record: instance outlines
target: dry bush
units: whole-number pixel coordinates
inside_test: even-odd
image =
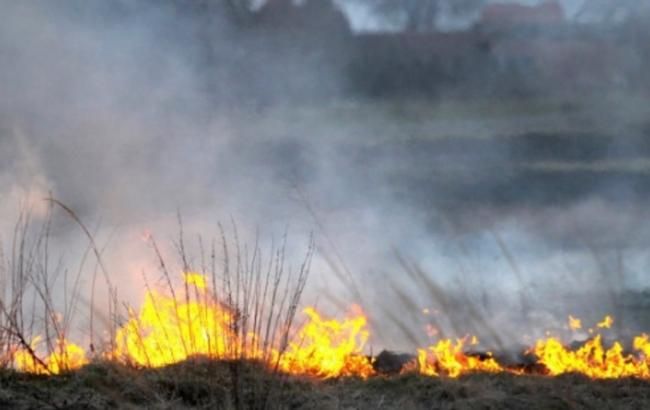
[[[173,321],[179,326],[192,326],[192,321],[201,321],[200,327],[209,335],[223,334],[224,341],[213,341],[214,347],[207,352],[209,358],[229,361],[230,366],[233,406],[242,409],[242,366],[253,360],[271,365],[271,372],[278,376],[280,359],[287,349],[301,296],[307,280],[315,246],[311,238],[304,260],[296,272],[292,272],[286,265],[286,233],[278,247],[273,245],[265,255],[256,236],[252,249],[240,241],[237,225],[232,221],[232,239],[228,240],[224,226],[219,224],[220,241],[212,240],[207,250],[201,236],[197,237],[198,258],[189,252],[186,243],[182,220],[179,214],[178,219],[179,232],[178,240],[175,244],[183,274],[195,273],[206,279],[206,289],[199,289],[198,285],[184,281],[182,292],[174,284],[174,276],[153,235],[147,239],[155,254],[163,287],[172,300],[174,311]],[[265,408],[271,393],[271,385],[265,382],[258,384],[249,382],[248,389],[253,389],[255,394],[247,394],[248,400],[252,397],[255,403],[246,403],[246,407]],[[224,315],[224,311],[230,314],[212,319],[207,317],[192,317],[187,309],[184,316],[178,306],[191,304],[205,307],[200,310],[206,314]],[[197,352],[195,336],[191,331],[188,338],[180,340],[186,357]],[[213,323],[219,324],[227,320],[228,334],[209,328]],[[146,288],[151,291],[149,280],[145,277]],[[223,309],[210,309],[217,303]],[[221,343],[225,348],[225,352],[217,348]]]
[[[0,296],[0,349],[2,356],[2,366],[9,367],[16,358],[17,350],[27,354],[21,360],[32,363],[28,366],[41,373],[51,373],[53,366],[65,372],[67,360],[62,342],[67,340],[73,325],[80,298],[81,276],[87,261],[88,250],[85,251],[77,269],[72,271],[65,267],[61,259],[53,260],[51,255],[52,207],[50,207],[46,216],[39,222],[33,220],[29,210],[24,210],[19,216],[13,230],[11,243],[7,246],[0,242],[0,282],[2,289]],[[53,353],[58,354],[56,363],[47,364],[43,358]]]
[[[187,247],[180,213],[178,217],[179,234],[176,242],[177,258],[169,264],[153,236],[147,238],[157,261],[160,283],[153,284],[172,300],[175,312],[174,325],[178,327],[185,358],[200,354],[229,363],[232,406],[236,409],[247,407],[266,408],[272,395],[280,393],[264,378],[252,384],[250,379],[242,386],[243,366],[248,366],[251,360],[263,363],[273,375],[278,376],[280,358],[287,348],[301,296],[307,280],[315,246],[312,238],[309,243],[304,260],[297,270],[291,270],[286,261],[287,234],[278,245],[272,244],[268,252],[263,252],[257,236],[251,248],[240,240],[237,225],[232,221],[230,240],[223,225],[219,225],[218,239],[212,239],[207,247],[200,235],[194,248],[199,250],[195,256]],[[68,341],[72,328],[76,329],[75,315],[81,302],[89,308],[89,319],[90,359],[109,357],[136,368],[144,364],[131,362],[129,357],[116,355],[116,337],[125,320],[137,320],[137,314],[125,302],[119,310],[117,291],[102,260],[102,252],[88,229],[73,210],[57,200],[49,198],[49,212],[42,222],[35,223],[27,210],[21,214],[15,226],[10,247],[0,246],[0,364],[6,368],[16,363],[18,351],[22,355],[20,360],[29,362],[29,367],[38,373],[51,374],[69,370],[62,341]],[[59,208],[80,227],[88,243],[76,270],[66,269],[62,259],[53,260],[51,253],[52,213]],[[218,334],[220,329],[209,329],[210,324],[219,323],[224,318],[197,317],[182,313],[178,306],[195,304],[203,307],[204,314],[221,314],[228,312],[227,334],[223,334],[225,350],[200,351],[196,347],[195,333],[184,334],[180,329],[197,321],[211,334]],[[207,280],[206,290],[186,281],[178,287],[178,276],[170,266],[180,265],[182,274],[199,274]],[[108,307],[95,306],[97,283],[103,276],[108,294]],[[92,272],[90,298],[83,297],[83,272]],[[141,341],[146,337],[148,329],[138,325],[135,330]],[[52,353],[59,353],[60,361],[54,365],[47,360]],[[108,336],[100,337],[98,327],[106,328]],[[153,289],[145,275],[146,290],[151,293]],[[172,348],[172,339],[159,349]],[[223,309],[210,309],[220,305]]]

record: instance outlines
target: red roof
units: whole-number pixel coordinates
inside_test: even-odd
[[[527,6],[518,4],[506,3],[497,3],[486,6],[483,10],[481,16],[481,21],[483,24],[494,25],[549,24],[561,22],[565,19],[564,11],[560,3],[556,0],[548,0],[536,6]]]

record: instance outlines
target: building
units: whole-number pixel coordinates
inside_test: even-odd
[[[513,3],[497,3],[486,5],[483,9],[480,16],[479,25],[491,28],[509,29],[517,27],[530,26],[544,26],[562,24],[567,20],[562,5],[556,0],[547,0],[536,6],[529,6]]]

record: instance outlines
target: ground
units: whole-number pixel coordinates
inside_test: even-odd
[[[272,376],[252,364],[240,368],[241,408],[260,408],[266,395],[267,409],[530,409],[650,409],[650,382],[630,379],[598,381],[575,375],[557,377],[478,374],[465,376],[458,379],[435,378],[410,375],[372,378],[366,381],[357,379],[313,380],[302,377]],[[0,408],[13,409],[132,409],[139,408],[162,409],[234,409],[231,380],[232,364],[199,360],[191,361],[156,370],[139,370],[113,364],[93,364],[70,374],[52,377],[46,377],[4,372],[0,378]]]

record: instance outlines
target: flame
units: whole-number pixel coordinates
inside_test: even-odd
[[[646,334],[634,338],[633,347],[641,355],[625,354],[621,343],[616,341],[608,349],[604,346],[601,335],[597,334],[577,348],[573,350],[564,346],[559,339],[552,337],[537,341],[533,349],[539,363],[545,366],[549,375],[557,375],[565,373],[580,373],[592,378],[612,378],[629,377],[650,378],[650,343]],[[611,327],[615,320],[608,314],[602,321],[597,324],[597,328],[606,329]]]
[[[646,359],[640,359],[632,355],[624,355],[622,345],[618,342],[614,342],[611,347],[607,349],[603,346],[602,337],[597,335],[575,350],[568,349],[556,338],[537,341],[534,351],[540,364],[545,366],[549,374],[554,376],[565,373],[580,373],[592,378],[610,378],[633,377],[650,378],[650,362]],[[635,342],[635,349],[646,353],[650,348],[647,339],[637,338]]]
[[[457,339],[455,343],[450,339],[444,339],[426,349],[418,349],[417,359],[419,372],[424,375],[431,376],[438,376],[442,375],[453,378],[456,378],[464,374],[475,372],[500,372],[504,370],[489,353],[487,358],[483,358],[467,355],[464,351],[466,342],[466,338],[461,339]],[[472,336],[471,343],[478,343],[478,339]]]
[[[602,321],[597,324],[597,328],[610,329],[614,322],[614,319],[609,315],[608,315],[604,317]]]
[[[634,349],[642,353],[646,360],[646,361],[650,360],[650,338],[646,333],[641,335],[634,338],[633,345]]]
[[[578,318],[572,317],[574,316],[569,315],[568,320],[569,329],[570,329],[574,331],[576,330],[580,330],[582,328],[582,324],[580,319]]]
[[[306,317],[305,323],[296,329],[287,328],[281,337],[272,336],[271,340],[263,341],[258,334],[241,329],[243,314],[218,300],[207,284],[206,277],[200,273],[188,272],[184,276],[186,294],[170,296],[153,290],[146,291],[139,313],[129,309],[127,321],[116,331],[114,349],[106,355],[111,359],[145,367],[159,367],[179,362],[196,355],[217,359],[252,359],[260,362],[268,367],[285,373],[323,378],[354,376],[364,379],[376,375],[372,359],[363,353],[369,338],[368,319],[360,307],[354,306],[346,318],[339,320],[323,317],[314,307],[307,307],[303,312]],[[630,377],[650,379],[650,335],[644,334],[633,338],[633,352],[624,352],[623,346],[618,340],[606,346],[601,335],[597,334],[574,349],[565,346],[561,340],[546,333],[547,337],[536,341],[530,351],[551,377],[566,373],[579,373],[595,379]],[[480,356],[466,353],[467,347],[480,345],[477,336],[468,336],[458,340],[444,339],[426,348],[417,349],[417,358],[403,371],[416,371],[423,375],[455,378],[473,372],[507,372],[522,374],[521,370],[505,368],[489,353]],[[88,362],[86,353],[81,347],[62,338],[56,341],[49,354],[42,360],[37,359],[36,353],[43,344],[42,338],[36,337],[28,348],[13,349],[13,361],[17,370],[37,374],[57,374],[79,368]],[[580,318],[568,316],[569,329],[575,330],[583,328]],[[596,327],[605,330],[613,325],[614,319],[608,315]],[[430,324],[430,334],[437,330]]]
[[[182,300],[153,291],[147,292],[139,313],[130,312],[129,319],[117,332],[114,357],[140,366],[158,367],[182,361],[192,356],[201,355],[218,359],[234,359],[245,358],[266,361],[268,366],[288,373],[313,375],[320,377],[355,376],[368,377],[374,372],[371,361],[361,354],[368,339],[367,319],[359,307],[355,316],[341,322],[331,319],[325,321],[313,307],[303,310],[308,319],[304,326],[295,333],[285,350],[273,345],[266,350],[260,347],[260,337],[251,331],[244,338],[234,331],[238,315],[222,303],[218,302],[208,290],[204,276],[196,273],[185,273],[185,284],[195,286],[198,295],[188,300]]]
[[[198,273],[192,272],[184,273],[185,284],[193,286],[197,288],[197,289],[204,290],[207,288],[205,275]]]
[[[55,346],[54,351],[41,361],[36,360],[34,353],[41,342],[41,338],[36,336],[30,345],[31,352],[27,349],[18,349],[14,354],[14,359],[17,370],[35,374],[58,374],[77,369],[88,363],[85,350],[79,346],[64,339],[57,339]]]
[[[368,339],[367,320],[360,308],[355,306],[356,314],[341,322],[334,320],[324,320],[314,308],[305,308],[304,313],[308,316],[309,320],[300,330],[285,352],[280,358],[280,368],[286,372],[297,374],[307,374],[327,378],[341,376],[355,376],[366,378],[374,374],[371,360],[363,354],[363,349]]]
[[[229,326],[233,321],[233,313],[213,300],[206,299],[201,301],[180,302],[151,290],[146,295],[138,315],[130,311],[130,318],[117,332],[114,356],[142,366],[159,367],[178,362],[192,356],[201,355],[217,358],[231,358],[232,348],[235,344],[235,337]]]

